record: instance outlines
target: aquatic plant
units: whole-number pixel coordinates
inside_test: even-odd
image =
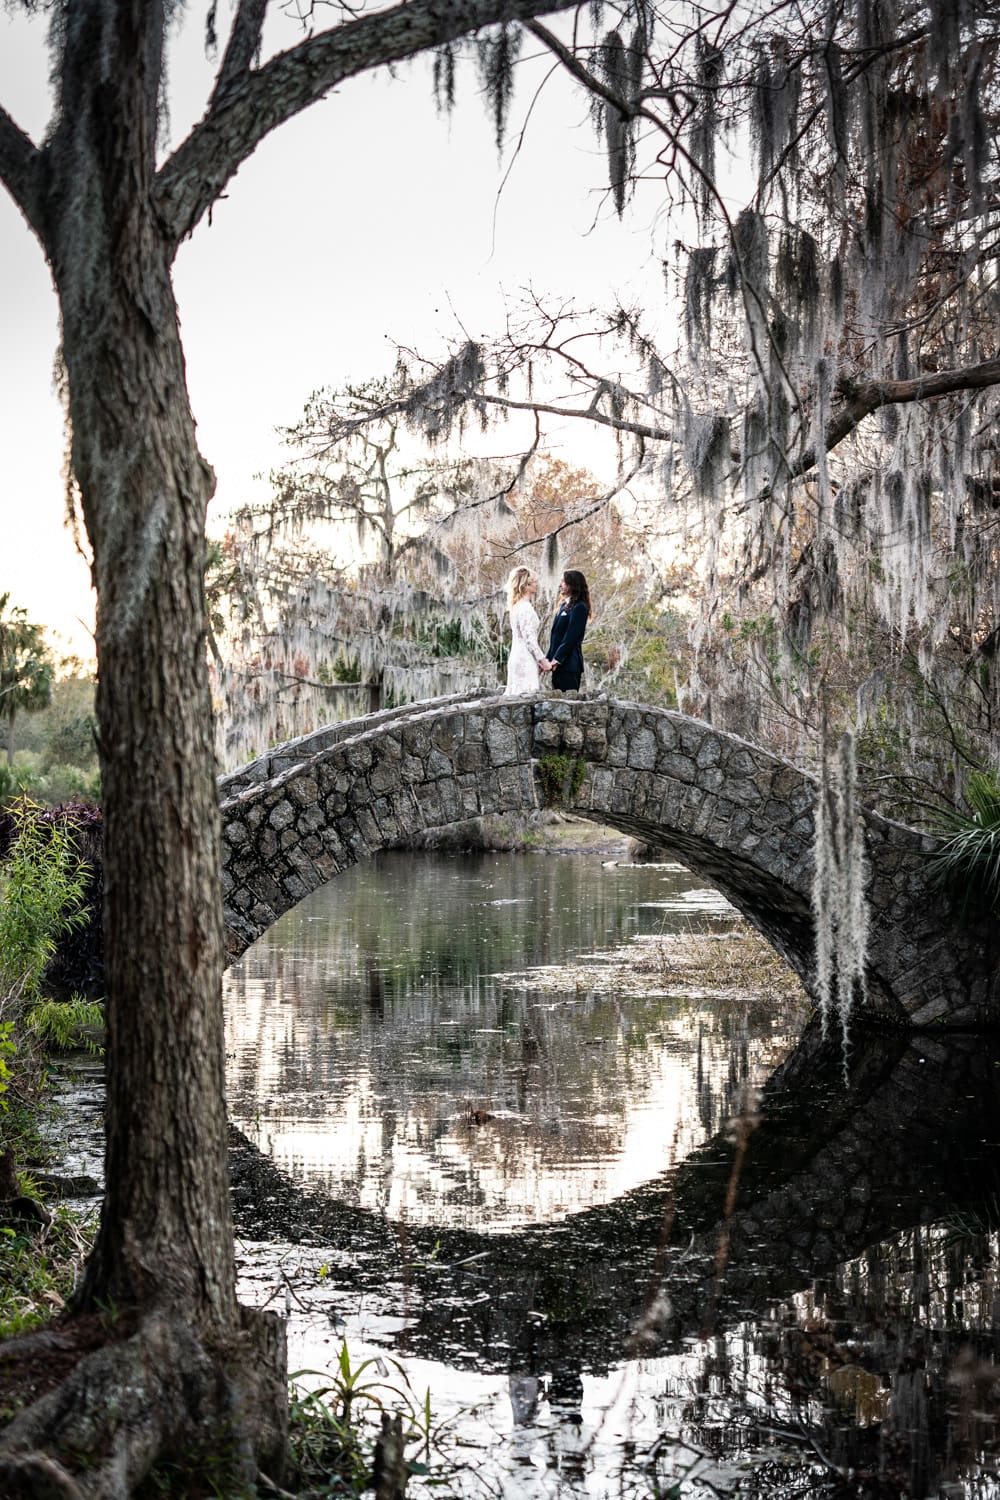
[[[392,1469],[396,1473],[397,1492],[411,1474],[428,1475],[437,1457],[444,1424],[435,1422],[429,1389],[421,1399],[412,1389],[402,1364],[390,1357],[370,1357],[353,1364],[346,1339],[331,1371],[298,1370],[290,1377],[289,1438],[298,1486],[306,1486],[311,1496],[359,1494],[376,1484],[379,1473]],[[306,1377],[319,1379],[324,1383],[310,1391],[300,1383]]]

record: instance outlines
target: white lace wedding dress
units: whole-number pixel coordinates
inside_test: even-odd
[[[512,643],[508,661],[506,695],[538,692],[539,688],[539,676],[538,663],[544,660],[545,656],[538,644],[539,618],[530,601],[526,598],[518,601],[510,612]]]

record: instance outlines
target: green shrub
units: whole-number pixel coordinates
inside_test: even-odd
[[[28,1028],[51,1050],[68,1051],[82,1047],[97,1055],[103,1050],[98,1038],[104,1027],[104,1010],[102,1002],[88,1000],[74,995],[69,1001],[42,1000],[33,1005],[27,1015]]]
[[[87,867],[74,848],[71,835],[57,823],[42,821],[37,815],[38,809],[24,798],[12,811],[17,834],[0,869],[0,1020],[19,1020],[29,1004],[39,998],[41,975],[54,952],[58,935],[87,921],[84,898]]]
[[[930,856],[937,884],[948,887],[961,897],[963,906],[986,904],[995,911],[1000,909],[1000,787],[995,771],[975,771],[970,774],[963,793],[968,813],[948,813],[944,826],[945,840]]]

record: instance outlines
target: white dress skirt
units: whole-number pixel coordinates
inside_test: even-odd
[[[540,684],[538,663],[545,660],[545,655],[538,644],[539,618],[530,601],[526,598],[518,601],[513,607],[510,614],[512,641],[508,662],[505,695],[511,695],[538,692]]]

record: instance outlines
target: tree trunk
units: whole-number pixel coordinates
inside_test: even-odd
[[[236,1313],[225,1140],[220,859],[203,589],[205,513],[214,478],[197,451],[169,271],[172,247],[161,239],[144,196],[125,193],[119,219],[112,184],[151,163],[151,149],[129,162],[143,102],[122,97],[79,99],[77,119],[93,114],[93,134],[75,130],[73,145],[91,155],[106,192],[90,195],[75,152],[56,158],[54,190],[81,199],[79,217],[63,215],[53,265],[61,300],[73,465],[93,553],[97,595],[98,713],[105,843],[105,969],[107,981],[107,1189],[99,1236],[80,1291],[80,1305],[110,1302],[181,1310],[198,1325],[233,1325]]]
[[[6,757],[8,766],[12,767],[14,762],[16,739],[15,733],[16,711],[12,711],[8,717],[6,739]]]
[[[197,450],[170,274],[174,246],[155,219],[151,193],[163,15],[149,0],[82,0],[67,9],[60,124],[48,147],[47,246],[60,301],[73,468],[91,545],[97,598],[98,718],[104,828],[107,1041],[106,1190],[97,1240],[75,1299],[76,1311],[113,1309],[135,1336],[83,1361],[54,1404],[41,1403],[8,1431],[13,1447],[42,1446],[77,1469],[80,1494],[104,1493],[107,1466],[126,1461],[108,1453],[94,1405],[115,1432],[122,1423],[132,1487],[159,1452],[215,1445],[241,1483],[254,1479],[261,1452],[281,1456],[286,1408],[283,1335],[237,1308],[227,1154],[221,978],[223,963],[219,826],[206,646],[204,523],[215,479]],[[186,1408],[176,1379],[156,1367],[171,1351],[192,1368],[191,1340],[203,1355],[201,1413]],[[108,1396],[118,1377],[121,1400]]]

